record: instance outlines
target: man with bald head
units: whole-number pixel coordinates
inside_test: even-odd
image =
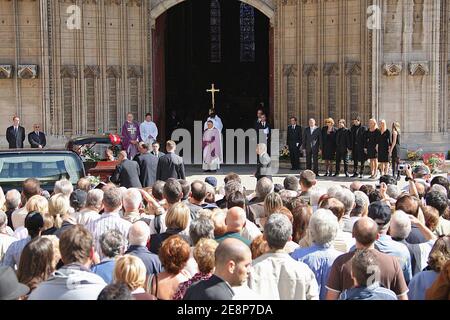
[[[119,154],[118,159],[119,163],[110,179],[111,182],[118,184],[122,187],[129,188],[143,188],[140,180],[140,171],[139,164],[135,161],[129,160],[127,157],[127,152],[122,150]]]
[[[225,223],[227,227],[227,230],[225,234],[217,238],[216,237],[216,241],[220,243],[226,239],[231,238],[238,239],[250,247],[251,241],[245,238],[241,235],[246,223],[246,212],[243,208],[237,207],[232,207],[227,212]]]
[[[149,227],[145,222],[141,221],[136,221],[131,227],[129,231],[129,245],[128,249],[124,254],[130,254],[135,256],[141,259],[144,263],[146,267],[147,273],[147,277],[158,273],[162,271],[161,263],[158,256],[152,253],[148,250],[146,246],[148,241],[150,237],[150,231]]]
[[[223,240],[216,249],[215,254],[215,269],[214,273],[210,279],[198,282],[190,287],[185,294],[184,300],[231,300],[235,294],[232,287],[239,287],[246,283],[248,278],[252,262],[251,252],[248,246],[238,239],[229,238]]]
[[[369,217],[362,217],[353,225],[353,236],[356,241],[356,250],[342,255],[337,258],[332,265],[326,288],[328,289],[326,296],[326,300],[337,300],[342,292],[355,286],[352,276],[352,259],[356,251],[361,250],[371,250],[378,263],[366,271],[373,276],[369,278],[374,282],[366,285],[368,286],[378,281],[382,286],[395,292],[399,300],[408,300],[407,296],[408,288],[399,262],[397,258],[387,255],[376,250],[374,244],[379,236],[377,223]]]

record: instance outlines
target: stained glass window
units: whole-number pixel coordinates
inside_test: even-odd
[[[240,6],[240,62],[254,62],[255,60],[255,13],[253,7],[245,3],[241,3]]]
[[[210,44],[211,42],[210,55],[210,61],[213,63],[221,63],[221,13],[219,0],[211,0],[210,13],[210,35],[211,39]]]

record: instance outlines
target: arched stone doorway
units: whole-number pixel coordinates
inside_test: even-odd
[[[153,113],[161,128],[161,133],[165,133],[166,117],[167,113],[165,95],[166,91],[165,48],[167,47],[164,27],[166,22],[165,20],[167,15],[174,6],[185,3],[188,0],[152,0],[150,3],[150,14],[152,26],[152,76],[153,90],[152,95]],[[264,107],[269,114],[273,125],[274,115],[274,30],[274,19],[275,13],[273,0],[239,0],[239,1],[250,5],[265,16],[269,21],[267,33],[268,33],[268,66],[269,98]],[[253,118],[257,110],[247,116]],[[161,140],[167,139],[161,135]]]

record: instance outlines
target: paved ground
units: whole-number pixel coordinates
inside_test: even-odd
[[[203,180],[208,176],[214,176],[217,178],[219,186],[224,184],[223,180],[226,174],[230,172],[234,172],[240,175],[245,188],[250,191],[254,190],[256,183],[256,179],[253,175],[256,169],[256,166],[248,165],[235,165],[231,166],[225,165],[216,173],[204,173],[201,168],[201,166],[188,165],[186,166],[187,176],[187,180],[191,182],[195,180]],[[362,179],[356,178],[346,178],[342,173],[340,177],[318,177],[318,185],[327,188],[335,184],[344,185],[349,186],[355,179],[367,184],[376,184],[378,181],[367,179],[368,176]],[[286,176],[294,174],[298,177],[299,173],[288,169],[280,169],[278,174],[273,177],[274,182],[282,184],[283,181]],[[399,188],[407,184],[402,176],[402,180],[398,184]]]

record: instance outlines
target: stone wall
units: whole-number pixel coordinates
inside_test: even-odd
[[[450,127],[449,92],[450,62],[450,0],[243,0],[262,12],[269,18],[274,36],[273,63],[274,116],[275,127],[283,129],[281,139],[285,137],[284,130],[291,115],[296,115],[304,125],[309,117],[315,117],[321,125],[326,117],[351,119],[352,114],[360,114],[365,122],[371,117],[401,122],[404,140],[411,148],[420,144],[429,149],[449,150],[450,146],[448,131]],[[155,111],[152,96],[152,30],[159,15],[183,0],[0,0],[0,135],[4,133],[13,114],[19,114],[28,131],[35,122],[41,123],[48,135],[51,146],[62,146],[68,136],[118,130],[128,110],[135,112],[140,120],[146,111]],[[81,30],[68,29],[67,23],[73,12],[67,8],[75,4],[82,9]],[[380,8],[380,29],[367,28],[368,19],[372,19],[376,12],[367,8]],[[1,136],[0,146],[6,146],[5,138]]]

